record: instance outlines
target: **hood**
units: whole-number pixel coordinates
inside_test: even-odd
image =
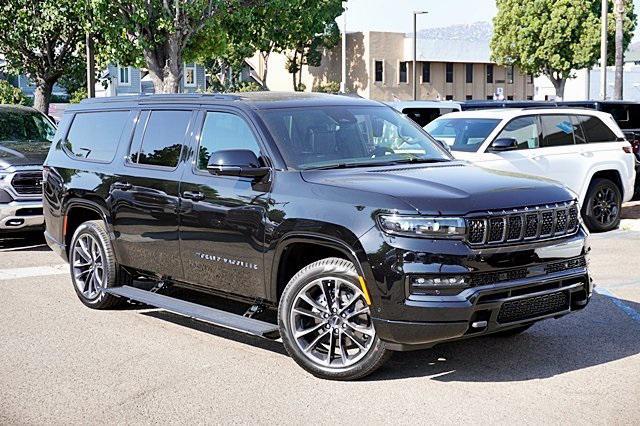
[[[380,168],[302,171],[303,178],[308,182],[370,192],[385,194],[406,202],[422,214],[449,215],[463,215],[468,213],[502,209],[508,209],[569,201],[574,198],[568,191],[558,184],[546,180],[528,176],[491,170],[461,162],[455,162],[423,165],[399,166]]]
[[[41,166],[44,162],[50,146],[50,142],[38,142],[30,141],[26,142],[0,141],[0,169],[3,169],[15,166],[27,166],[32,165]]]

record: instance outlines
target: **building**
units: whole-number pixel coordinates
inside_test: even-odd
[[[532,76],[522,74],[517,68],[498,66],[490,60],[489,39],[474,40],[458,39],[445,40],[426,37],[420,32],[417,44],[417,98],[425,100],[484,100],[499,97],[516,100],[533,99],[534,89]],[[347,33],[347,90],[369,99],[389,101],[412,99],[413,68],[413,34],[368,31]],[[337,82],[341,81],[341,43],[333,49],[325,53],[320,67],[303,67],[301,80],[307,91],[330,81]],[[272,54],[269,60],[267,84],[270,90],[293,90],[292,75],[285,70],[286,54]],[[264,66],[257,55],[251,61],[255,70]]]

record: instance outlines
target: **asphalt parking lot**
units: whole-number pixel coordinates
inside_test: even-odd
[[[590,423],[638,424],[640,420],[640,271],[640,231],[623,230],[592,236],[591,269],[598,288],[588,308],[572,316],[540,323],[524,334],[510,339],[488,337],[440,345],[434,349],[396,354],[383,369],[362,381],[349,383],[322,381],[304,372],[286,354],[281,343],[257,339],[159,311],[135,306],[115,311],[94,311],[84,307],[75,296],[66,266],[33,235],[0,241],[0,424],[229,423],[360,423],[367,424],[398,423],[407,424],[427,420],[443,423]]]

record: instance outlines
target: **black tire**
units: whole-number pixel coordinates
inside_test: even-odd
[[[487,336],[505,338],[516,336],[528,330],[533,324],[529,324],[499,332],[490,334]]]
[[[333,298],[339,309],[347,309],[340,304],[344,297],[344,293],[340,296],[340,288],[345,289],[355,300],[361,298],[355,302],[352,313],[356,310],[356,306],[365,306],[359,310],[367,310],[360,289],[358,275],[352,262],[338,258],[327,258],[315,262],[301,269],[289,282],[284,290],[279,304],[278,317],[281,336],[285,347],[290,356],[303,368],[319,378],[335,380],[354,380],[365,377],[383,365],[393,353],[386,349],[384,344],[376,335],[371,339],[363,336],[365,345],[369,345],[366,351],[355,346],[356,342],[352,340],[343,329],[355,335],[343,322],[350,322],[339,318],[341,310],[332,314],[328,303],[321,307],[326,310],[326,315],[317,310],[319,316],[332,315],[328,319],[312,318],[308,320],[321,327],[317,332],[320,336],[328,334],[327,339],[331,339],[328,348],[324,342],[311,347],[327,351],[328,365],[323,365],[305,353],[294,336],[292,329],[293,324],[292,313],[295,303],[302,303],[298,296],[320,280],[323,290],[326,283],[321,278],[327,278],[326,285],[330,286],[333,278],[342,281],[338,286],[334,280],[331,292],[337,288],[338,297]],[[350,365],[331,365],[333,352],[338,344],[341,352],[344,345],[349,350],[360,351],[359,359]],[[369,330],[373,329],[369,312],[355,317],[368,322]],[[347,364],[342,352],[338,363]],[[309,338],[315,340],[315,336],[312,332]],[[351,305],[351,300],[343,305]],[[325,295],[330,298],[328,290]],[[334,323],[338,320],[342,325]]]
[[[619,226],[620,222],[622,199],[621,191],[615,183],[608,179],[602,178],[594,178],[588,189],[582,213],[584,221],[588,229],[593,232],[605,232],[615,229]]]
[[[82,281],[77,275],[77,269],[73,266],[78,264],[81,255],[74,252],[74,249],[81,239],[93,239],[97,243],[96,248],[100,250],[102,260],[98,263],[102,266],[102,287],[105,288],[116,286],[119,268],[116,262],[112,245],[107,231],[103,222],[99,220],[95,220],[85,222],[78,227],[74,233],[69,251],[69,259],[72,282],[77,295],[81,302],[88,307],[95,309],[109,309],[114,308],[124,303],[124,299],[108,294],[96,287],[95,295],[87,295],[79,288],[84,287],[87,280]]]

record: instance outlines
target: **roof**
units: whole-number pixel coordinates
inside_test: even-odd
[[[0,104],[0,112],[4,111],[25,112],[31,112],[29,113],[38,112],[34,108],[20,105],[16,105]]]
[[[335,105],[374,106],[382,104],[361,98],[342,95],[333,95],[320,93],[298,92],[282,92],[260,91],[229,94],[220,93],[204,94],[145,94],[130,96],[95,98],[83,100],[80,104],[81,106],[101,104],[128,103],[150,104],[155,103],[179,103],[186,104],[229,103],[242,102],[248,104],[257,109],[280,108],[295,106]]]
[[[395,109],[400,110],[406,108],[448,108],[458,110],[460,109],[460,103],[452,101],[396,101],[392,102],[383,102]]]
[[[492,63],[490,45],[488,41],[455,39],[449,40],[436,40],[432,39],[418,38],[417,43],[417,61],[443,62],[466,63]],[[409,58],[413,58],[413,42],[412,37],[407,37],[404,48],[404,57]]]

